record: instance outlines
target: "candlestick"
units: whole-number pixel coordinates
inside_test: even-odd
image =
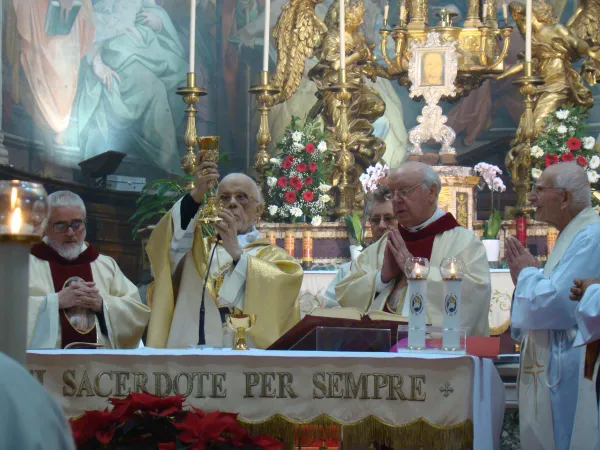
[[[266,0],[264,13],[265,15],[264,36],[263,41],[264,39],[263,56],[263,71],[268,73],[269,67],[269,59],[270,37],[270,0]]]
[[[26,361],[27,333],[27,315],[29,288],[29,253],[31,243],[39,241],[47,222],[47,198],[45,190],[40,184],[14,181],[0,181],[0,277],[3,281],[0,302],[0,351],[24,365]]]
[[[532,0],[526,0],[526,35],[525,62],[531,62],[531,56],[532,34]]]
[[[402,3],[400,7],[399,20],[400,26],[406,25],[406,11],[404,3]]]
[[[461,350],[461,312],[462,290],[462,280],[465,270],[465,266],[462,260],[452,257],[448,257],[443,259],[440,265],[440,270],[444,287],[444,296],[443,294],[444,308],[443,337],[442,349],[446,350]]]
[[[508,26],[508,6],[505,1],[504,1],[502,5],[503,17],[505,26]]]
[[[302,263],[304,270],[309,270],[313,263],[313,246],[312,231],[308,230],[303,231],[302,252]]]
[[[294,257],[295,255],[295,235],[294,231],[287,231],[285,232],[284,243],[284,248],[288,253],[290,256]]]
[[[427,278],[429,271],[429,261],[425,258],[414,257],[407,259],[405,266],[405,274],[408,280],[408,289],[406,297],[409,303],[409,312],[408,316],[409,320],[408,348],[415,350],[422,350],[426,348],[425,341],[425,337],[427,322]]]
[[[193,73],[195,70],[195,42],[196,20],[196,0],[191,0],[190,19],[190,54],[189,69],[189,73]]]
[[[482,18],[482,22],[483,22],[485,26],[485,24],[487,20],[488,6],[488,4],[486,3],[484,3],[483,8]]]
[[[339,18],[340,34],[340,69],[344,71],[346,67],[345,50],[345,0],[340,0]]]
[[[387,27],[389,11],[389,3],[386,3],[384,7],[383,26],[385,28]]]

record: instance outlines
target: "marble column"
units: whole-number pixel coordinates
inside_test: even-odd
[[[0,165],[8,165],[9,161],[8,152],[4,146],[4,134],[2,128],[3,106],[3,97],[0,89]],[[3,29],[4,11],[5,7],[11,7],[11,5],[5,5],[3,1],[0,5],[0,31]],[[0,64],[2,64],[2,52],[4,44],[3,39],[3,33],[0,32],[0,60]],[[4,85],[3,84],[2,68],[0,65],[0,86]]]

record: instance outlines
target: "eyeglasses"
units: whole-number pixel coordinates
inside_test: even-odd
[[[424,184],[424,182],[420,182],[420,183],[408,189],[404,190],[398,190],[390,189],[390,193],[392,198],[396,196],[397,195],[402,198],[405,199],[409,197],[416,189],[418,187]]]
[[[544,192],[552,190],[566,190],[565,188],[555,187],[549,187],[533,185],[530,191],[532,195],[540,195]]]
[[[82,231],[86,229],[86,220],[75,220],[71,222],[55,222],[52,226],[54,232],[59,233],[66,233],[70,227],[74,232]]]
[[[382,217],[378,216],[373,216],[369,218],[369,222],[373,225],[379,225],[382,219],[384,221],[386,225],[391,225],[398,219],[394,216],[390,215],[391,216],[386,216]]]
[[[234,198],[236,202],[242,205],[246,204],[251,200],[257,201],[252,197],[245,193],[237,193],[235,194],[222,194],[219,196],[219,200],[222,205],[228,205]]]

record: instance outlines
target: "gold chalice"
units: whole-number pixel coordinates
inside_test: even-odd
[[[232,349],[235,350],[249,350],[246,341],[246,332],[252,328],[256,321],[256,314],[230,314],[226,316],[226,322],[229,328],[235,331],[234,343]]]
[[[218,201],[215,195],[214,181],[208,190],[205,202],[201,207],[196,220],[202,223],[213,223],[220,222],[222,219],[218,215],[220,208]],[[200,157],[202,162],[206,161],[218,163],[219,157],[219,136],[203,136],[201,137],[197,137],[197,143],[200,150]]]

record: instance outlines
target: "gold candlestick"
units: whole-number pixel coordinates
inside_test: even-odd
[[[254,167],[258,175],[258,184],[262,190],[264,187],[264,173],[269,161],[268,147],[271,142],[271,136],[269,128],[268,115],[276,96],[281,92],[277,87],[269,83],[267,71],[260,71],[260,84],[251,87],[249,93],[256,95],[256,100],[260,114],[260,123],[257,138],[258,150],[255,155],[254,160]]]
[[[358,90],[357,86],[346,81],[346,70],[340,69],[338,83],[331,85],[328,89],[333,92],[340,103],[340,117],[339,124],[336,130],[336,136],[340,146],[335,165],[336,169],[340,172],[341,176],[338,186],[340,195],[337,210],[338,215],[343,216],[347,214],[351,214],[354,208],[356,188],[354,182],[355,160],[354,156],[348,149],[348,144],[350,137],[348,121],[348,109],[353,93]]]
[[[217,199],[215,196],[215,183],[213,180],[209,185],[209,189],[206,195],[205,201],[200,208],[196,220],[202,223],[214,223],[222,221],[218,214],[220,207]],[[202,162],[208,161],[209,162],[218,163],[219,157],[219,136],[204,136],[202,137],[197,137],[197,143],[200,150],[200,157]]]
[[[182,96],[184,103],[188,105],[186,110],[187,120],[186,130],[184,136],[184,143],[188,152],[181,158],[181,168],[188,176],[193,176],[195,169],[195,159],[196,131],[196,110],[195,106],[199,101],[201,96],[207,95],[206,90],[195,86],[196,76],[194,72],[187,73],[187,86],[178,88],[176,93]],[[193,182],[189,182],[186,186],[186,189],[191,190],[194,186]]]

